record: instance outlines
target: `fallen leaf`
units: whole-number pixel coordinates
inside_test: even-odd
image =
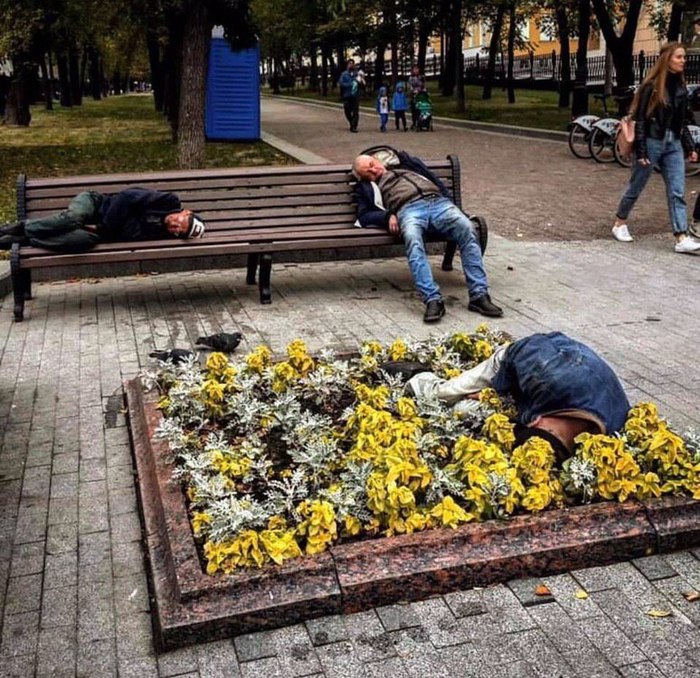
[[[683,593],[684,598],[689,602],[696,602],[700,600],[700,592],[696,591],[689,591]]]
[[[673,613],[669,610],[655,609],[653,608],[646,612],[647,616],[658,618],[670,617]]]
[[[535,589],[535,595],[540,596],[547,596],[551,595],[551,591],[547,586],[543,584],[539,584]]]
[[[575,593],[575,597],[582,600],[586,599],[590,596],[588,594],[585,590],[581,589],[578,589]]]

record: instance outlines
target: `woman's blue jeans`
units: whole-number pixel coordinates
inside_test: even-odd
[[[424,236],[435,235],[454,241],[458,247],[470,299],[475,299],[488,293],[488,285],[480,248],[471,220],[448,199],[439,196],[431,197],[415,200],[401,208],[397,215],[404,241],[409,268],[416,287],[425,302],[441,298],[440,289],[434,280],[424,245]]]
[[[685,183],[685,169],[684,154],[680,140],[675,138],[673,132],[669,131],[663,140],[647,138],[647,156],[651,163],[649,166],[642,166],[637,162],[633,165],[632,176],[617,209],[616,216],[620,219],[625,221],[647,183],[653,171],[653,165],[659,165],[665,185],[669,214],[674,234],[678,235],[687,232],[687,211],[684,197]]]

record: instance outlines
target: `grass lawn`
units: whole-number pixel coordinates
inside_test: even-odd
[[[482,87],[470,85],[466,87],[466,113],[457,115],[455,100],[451,97],[442,97],[438,92],[437,81],[430,81],[427,86],[432,96],[435,115],[440,116],[520,126],[566,131],[567,125],[571,118],[570,109],[558,109],[558,92],[516,89],[516,104],[507,103],[507,91],[495,87],[490,101],[481,100]],[[336,102],[340,100],[337,88],[325,98],[316,92],[310,92],[305,89],[298,89],[294,95],[306,98]],[[603,111],[599,101],[595,101],[590,97],[591,114],[602,115]],[[374,100],[368,96],[361,105],[374,109]]]
[[[16,215],[15,179],[20,172],[35,177],[141,171],[157,171],[177,168],[176,148],[171,141],[170,128],[165,118],[154,110],[152,97],[148,95],[122,95],[96,101],[86,99],[81,107],[67,108],[56,107],[49,112],[42,106],[32,107],[32,121],[29,127],[0,126],[0,218],[0,222],[14,219]],[[208,143],[206,167],[222,167],[250,165],[285,164],[291,160],[284,154],[261,142]]]

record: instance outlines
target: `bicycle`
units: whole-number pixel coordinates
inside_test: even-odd
[[[589,143],[594,124],[600,119],[599,115],[587,114],[578,117],[571,122],[570,125],[568,141],[569,147],[574,156],[582,159],[591,158],[591,153]],[[605,117],[608,117],[607,100],[610,96],[604,93],[602,94],[594,94],[593,98],[601,102],[603,107]]]

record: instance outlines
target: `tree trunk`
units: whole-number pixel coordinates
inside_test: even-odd
[[[318,57],[316,46],[312,44],[309,50],[310,59],[309,80],[309,89],[314,92],[318,91],[319,81],[317,56]]]
[[[571,65],[568,18],[565,6],[559,1],[556,7],[556,17],[561,48],[560,55],[560,64],[559,101],[558,106],[561,108],[568,108],[570,104],[571,80]]]
[[[43,54],[39,60],[44,98],[45,106],[46,110],[53,110],[53,102],[51,81],[45,55]]]
[[[70,46],[68,53],[69,74],[70,82],[70,96],[72,105],[78,106],[82,104],[82,95],[80,75],[80,65],[78,52],[77,48]]]
[[[4,116],[4,122],[10,125],[29,126],[31,120],[30,101],[30,97],[32,73],[25,60],[25,56],[13,59],[13,74],[7,95]]]
[[[391,79],[391,86],[393,90],[397,81],[399,69],[399,64],[398,51],[399,53],[398,39],[394,38],[391,42],[391,68],[392,72]]]
[[[417,62],[421,72],[425,74],[426,72],[426,64],[427,46],[430,34],[430,28],[428,23],[425,19],[421,19],[418,28],[418,51]]]
[[[63,107],[68,107],[72,106],[72,101],[70,91],[70,85],[68,71],[68,60],[65,52],[58,52],[56,58],[58,72],[60,95],[60,105]]]
[[[328,93],[329,65],[328,60],[328,46],[324,43],[322,43],[321,48],[321,90],[322,96],[327,97]]]
[[[514,47],[517,24],[515,0],[510,0],[509,11],[509,27],[507,47],[508,59],[507,82],[507,88],[508,102],[512,104],[515,103],[514,78],[513,76],[514,62]]]
[[[90,90],[93,100],[101,100],[102,90],[100,62],[100,56],[98,50],[94,47],[89,48],[89,56]]]
[[[605,54],[604,75],[604,94],[609,96],[612,95],[613,89],[613,74],[614,70],[613,68],[614,64],[611,51],[608,47]]]
[[[463,114],[465,110],[464,75],[464,66],[462,50],[462,0],[454,0],[454,23],[452,29],[452,41],[456,46],[454,53],[455,61],[454,65],[455,73],[455,83],[454,94],[456,102],[456,111]]]
[[[80,68],[80,85],[81,97],[86,91],[86,85],[89,49],[84,49],[83,51]]]
[[[154,105],[156,111],[162,112],[164,104],[164,71],[160,56],[160,47],[156,31],[152,28],[148,28],[146,35],[146,39],[152,85],[154,97]]]
[[[681,22],[684,9],[682,5],[678,3],[673,3],[671,9],[667,31],[667,41],[682,41],[681,28]]]
[[[608,11],[606,0],[592,0],[595,14],[602,33],[612,56],[615,65],[617,86],[622,91],[634,84],[635,80],[634,74],[633,53],[634,40],[637,30],[643,0],[630,0],[623,31],[618,37],[613,21]]]
[[[173,142],[177,143],[180,90],[180,80],[183,34],[183,25],[182,16],[173,12],[165,16],[168,29],[168,41],[163,60],[163,64],[166,69],[164,73],[164,106],[163,111],[170,123]]]
[[[179,123],[178,128],[178,163],[181,168],[203,168],[205,157],[204,110],[205,106],[206,83],[211,27],[207,4],[195,1],[189,6],[185,19],[182,46],[182,62],[180,88]]]
[[[572,115],[574,118],[588,113],[588,93],[587,89],[588,69],[588,43],[590,28],[590,17],[591,9],[589,0],[580,0],[579,4],[578,39],[578,45],[576,57],[576,69],[574,91],[572,106]]]
[[[387,45],[386,41],[380,40],[377,46],[376,54],[374,75],[373,90],[376,91],[382,83],[384,79],[385,59],[385,53]]]
[[[482,100],[490,100],[492,96],[492,91],[495,75],[496,57],[500,50],[499,48],[506,6],[505,2],[501,2],[498,6],[495,20],[489,46],[489,53],[484,85],[482,96]]]

